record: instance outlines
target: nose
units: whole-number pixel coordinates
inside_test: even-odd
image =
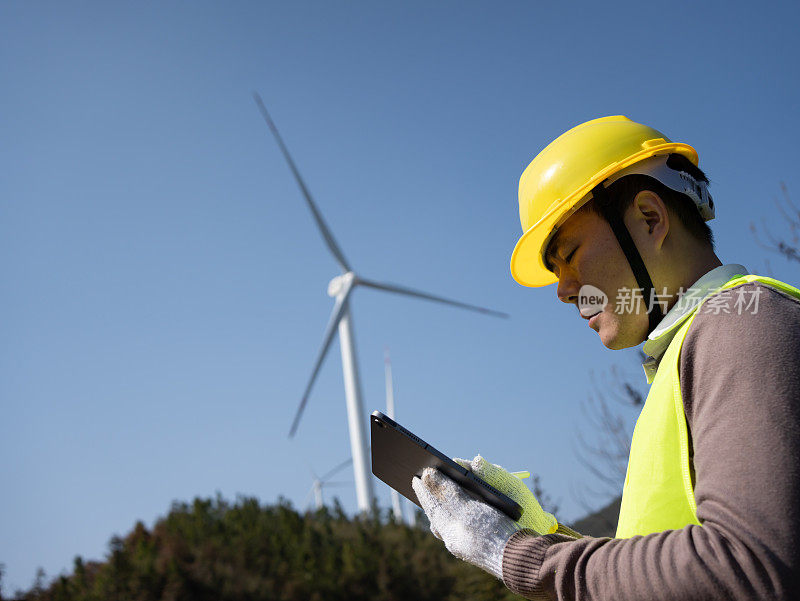
[[[562,270],[566,273],[562,273],[557,285],[556,293],[558,298],[564,303],[577,304],[578,295],[580,288],[580,286],[576,279],[569,274],[566,270]]]

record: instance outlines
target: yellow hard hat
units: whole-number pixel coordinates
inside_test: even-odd
[[[544,252],[553,234],[564,221],[590,198],[593,188],[616,173],[635,163],[657,155],[681,154],[698,166],[698,155],[694,148],[686,144],[673,142],[657,130],[635,122],[624,116],[610,116],[589,121],[570,129],[552,142],[536,156],[522,174],[519,185],[519,209],[523,234],[515,246],[510,263],[511,273],[515,280],[524,286],[537,287],[556,283],[557,277],[545,267]]]

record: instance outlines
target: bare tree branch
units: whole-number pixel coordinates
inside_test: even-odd
[[[597,375],[590,371],[592,390],[579,406],[584,419],[573,440],[575,456],[591,476],[583,483],[578,499],[582,506],[589,506],[588,499],[593,499],[595,507],[620,495],[627,469],[632,431],[636,416],[644,403],[645,395],[632,378],[617,366],[613,366],[608,374]],[[647,357],[640,350],[639,359],[643,360]]]
[[[800,263],[800,211],[792,201],[785,183],[781,182],[781,189],[783,193],[783,202],[786,206],[775,200],[776,207],[789,231],[788,241],[784,238],[775,237],[767,226],[765,221],[762,217],[762,228],[769,243],[763,242],[754,223],[750,223],[750,229],[758,246],[770,252],[782,255],[788,260]]]

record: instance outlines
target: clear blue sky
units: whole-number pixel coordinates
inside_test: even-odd
[[[519,174],[540,149],[565,129],[591,118],[622,113],[696,146],[711,180],[719,217],[714,223],[721,259],[761,270],[767,255],[752,241],[748,223],[766,217],[780,230],[772,203],[782,182],[800,191],[797,6],[769,7],[750,2],[586,4],[564,6],[534,2],[340,3],[50,3],[6,2],[0,5],[0,416],[0,560],[7,568],[5,592],[31,584],[37,565],[53,576],[70,567],[74,555],[102,559],[110,536],[166,513],[172,501],[212,495],[255,495],[267,503],[283,495],[300,508],[311,483],[308,464],[321,473],[350,456],[338,344],[324,366],[295,440],[286,435],[333,304],[324,291],[337,270],[250,95],[260,90],[347,257],[360,273],[507,311],[513,318],[505,321],[366,290],[357,291],[352,304],[367,409],[384,407],[382,347],[392,348],[399,418],[448,453],[467,457],[479,452],[508,468],[536,471],[568,522],[582,514],[570,491],[587,476],[575,456],[573,430],[583,422],[578,405],[591,391],[590,370],[602,375],[614,364],[640,379],[634,351],[612,353],[551,289],[525,290],[511,279],[507,264],[519,231],[516,193]],[[774,257],[773,274],[797,282],[798,270]],[[353,490],[337,490],[348,511],[356,507]],[[389,492],[376,482],[384,507]]]

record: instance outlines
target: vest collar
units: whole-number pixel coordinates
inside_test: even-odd
[[[645,342],[642,350],[648,356],[643,366],[648,385],[653,383],[661,358],[680,327],[706,297],[713,293],[736,275],[745,275],[749,273],[744,266],[737,264],[727,264],[713,269],[701,277],[686,291],[691,293],[683,295],[683,302],[676,302],[650,334]]]

